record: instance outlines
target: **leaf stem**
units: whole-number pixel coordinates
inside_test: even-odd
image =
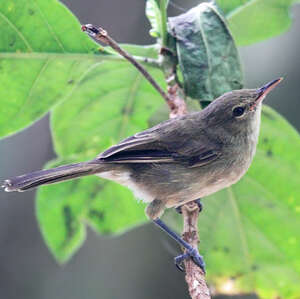
[[[14,53],[7,52],[3,53],[0,53],[0,59],[53,59],[57,58],[70,59],[72,60],[77,59],[93,59],[97,61],[102,61],[106,60],[111,61],[124,61],[124,57],[117,55],[108,53],[104,54],[82,54],[78,53],[74,54],[70,53],[41,53],[37,52],[21,53]],[[150,66],[156,68],[161,68],[160,62],[156,59],[146,57],[138,56],[133,56],[134,59],[139,62]]]
[[[160,4],[161,20],[161,30],[162,30],[161,34],[162,42],[162,46],[165,47],[167,46],[167,0],[160,0]]]

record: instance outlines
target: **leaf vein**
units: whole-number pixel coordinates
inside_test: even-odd
[[[0,12],[0,15],[5,22],[15,31],[22,40],[27,47],[32,53],[33,51],[33,50],[29,43],[25,37],[19,29],[7,18],[4,14]]]
[[[55,32],[52,27],[47,20],[41,9],[35,0],[33,0],[33,2],[37,8],[40,14],[44,20],[44,21],[47,26],[49,30],[49,31],[53,37],[56,41],[59,46],[63,51],[63,52],[67,52],[66,51],[62,43]]]
[[[248,269],[248,271],[251,267],[251,261],[249,249],[247,241],[244,227],[242,223],[240,212],[238,207],[236,198],[232,188],[230,186],[227,190],[229,196],[230,202],[232,206],[234,215],[237,223],[239,233],[242,247],[245,259]]]
[[[36,77],[32,84],[27,96],[25,100],[21,106],[20,107],[18,111],[14,114],[13,118],[15,118],[23,112],[26,107],[25,107],[30,101],[32,94],[32,93],[34,89],[37,85],[37,83],[46,69],[49,63],[50,59],[47,59],[40,69],[40,71],[38,72]]]
[[[250,6],[256,3],[257,2],[259,1],[257,0],[251,0],[246,3],[238,7],[231,12],[226,16],[228,21],[242,10],[249,6]]]

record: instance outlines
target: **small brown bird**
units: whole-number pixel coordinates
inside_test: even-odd
[[[6,191],[24,191],[45,184],[50,184],[83,176],[95,174],[102,178],[112,180],[130,188],[138,198],[143,199],[147,204],[146,215],[187,249],[187,253],[174,259],[177,266],[185,259],[190,257],[204,270],[204,263],[197,250],[193,248],[167,227],[159,218],[166,208],[177,207],[186,203],[216,192],[235,183],[245,174],[251,163],[254,156],[259,134],[262,101],[265,97],[283,78],[278,78],[258,89],[246,89],[229,92],[218,98],[202,111],[189,114],[165,121],[151,128],[130,137],[111,147],[90,161],[62,166],[52,169],[39,171],[5,180],[3,186]]]

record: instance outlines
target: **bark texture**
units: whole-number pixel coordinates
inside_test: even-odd
[[[185,264],[186,273],[185,278],[188,285],[189,292],[192,299],[207,299],[211,298],[209,289],[206,283],[205,274],[190,258],[184,262]],[[184,224],[183,231],[183,239],[191,245],[197,249],[199,243],[198,226],[199,207],[195,202],[191,202],[186,204],[181,208],[183,217]]]

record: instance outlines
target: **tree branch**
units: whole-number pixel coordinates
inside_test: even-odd
[[[160,52],[162,62],[161,66],[163,70],[167,84],[168,93],[165,93],[155,80],[141,64],[132,56],[120,47],[107,33],[104,29],[88,24],[82,26],[82,30],[86,32],[95,39],[111,47],[136,67],[163,97],[167,103],[170,109],[170,118],[176,117],[187,113],[186,104],[184,100],[184,93],[177,79],[176,69],[177,65],[177,60],[174,54],[168,48],[162,48]],[[192,299],[207,299],[211,298],[209,290],[205,280],[205,273],[190,259],[185,261],[186,276],[185,276],[189,291]],[[183,235],[184,239],[195,248],[197,248],[199,243],[198,226],[199,207],[195,202],[191,202],[182,206],[182,212],[184,224]]]
[[[190,259],[184,262],[185,264],[186,274],[185,278],[188,285],[190,295],[192,299],[211,299],[210,292],[205,280],[205,273]],[[199,243],[198,226],[199,206],[194,202],[190,202],[181,207],[183,218],[184,225],[183,232],[183,239],[195,248],[197,248]]]
[[[186,104],[184,100],[184,93],[178,81],[176,70],[177,64],[177,59],[172,51],[166,48],[161,48],[160,53],[162,63],[162,67],[165,77],[166,82],[167,84],[168,96],[171,102],[170,109],[170,119],[187,113],[187,109]]]

